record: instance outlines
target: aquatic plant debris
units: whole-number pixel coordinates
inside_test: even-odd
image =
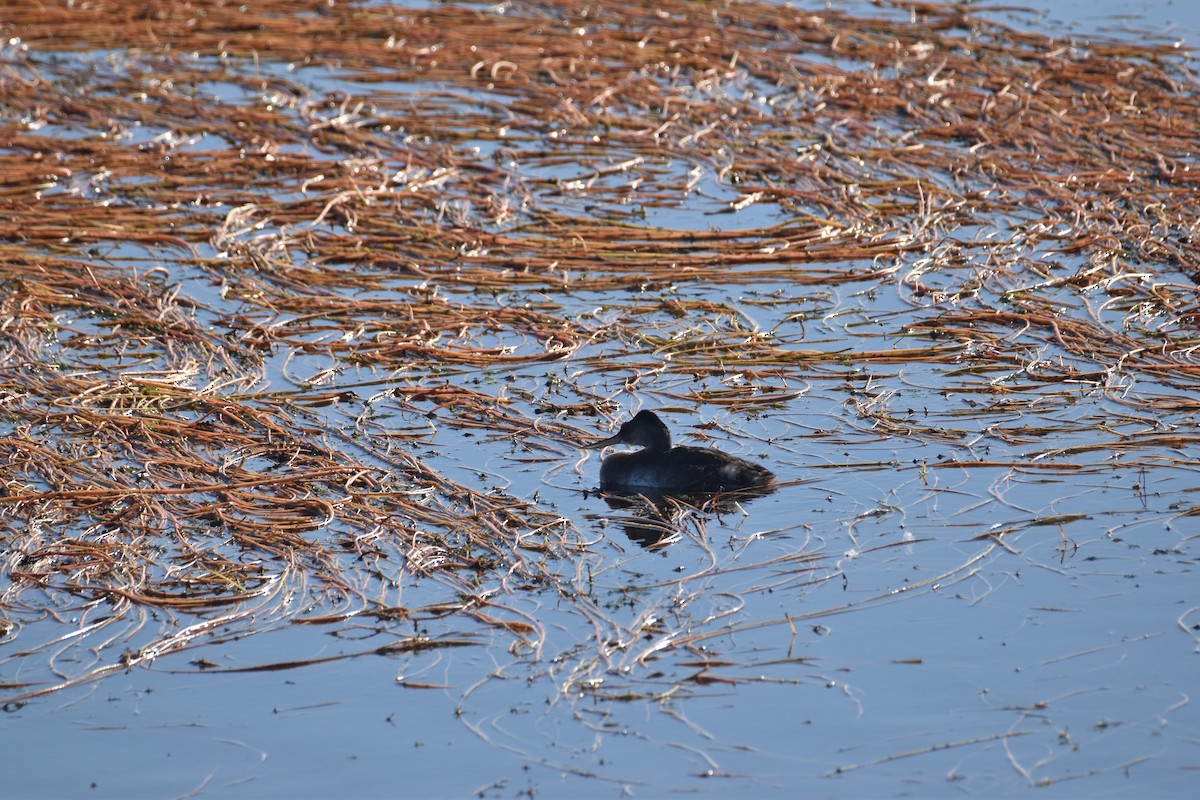
[[[1197,515],[1200,283],[1200,98],[1190,49],[1173,40],[1087,41],[1027,31],[999,11],[960,4],[881,2],[874,13],[763,2],[433,3],[5,0],[0,30],[0,679],[10,708],[134,668],[223,670],[296,669],[328,659],[300,651],[249,664],[232,655],[243,639],[308,625],[347,640],[348,658],[478,647],[553,680],[560,697],[631,702],[762,680],[793,681],[805,657],[737,652],[736,635],[765,628],[784,631],[966,580],[986,557],[1020,553],[1015,537],[1050,535],[1066,560],[1087,526],[1108,533],[1151,520],[1169,529]],[[974,542],[969,554],[905,586],[752,619],[740,615],[745,599],[846,581],[846,558],[937,537],[869,539],[861,530],[893,509],[850,507],[835,527],[850,540],[833,548],[805,522],[783,532],[756,528],[752,509],[681,502],[578,511],[588,488],[577,448],[644,406],[687,412],[692,443],[719,438],[779,471],[782,495],[842,470],[887,469],[946,515],[935,528]],[[1119,483],[1133,510],[1028,510],[1011,491],[1044,478]],[[708,566],[641,586],[610,553],[614,540],[624,548],[693,546]],[[537,492],[456,451],[479,445],[512,469],[542,475]],[[713,526],[739,513],[746,521],[729,543],[714,539]],[[576,639],[545,622],[550,612],[579,622]],[[976,525],[974,501],[1005,512]],[[973,473],[990,488],[953,488]]]

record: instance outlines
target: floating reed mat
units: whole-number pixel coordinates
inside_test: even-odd
[[[1083,386],[1134,412],[1150,403],[1165,422],[1197,411],[1200,92],[1185,49],[1170,41],[1085,42],[1026,32],[959,4],[885,3],[871,16],[756,2],[434,3],[425,8],[320,0],[151,2],[6,0],[0,22],[0,280],[0,634],[27,641],[0,654],[5,671],[39,658],[52,666],[7,692],[16,702],[191,648],[304,623],[372,632],[365,654],[506,642],[519,657],[539,658],[547,635],[535,610],[552,601],[588,620],[604,654],[632,646],[583,589],[597,535],[547,503],[445,462],[436,431],[511,443],[527,465],[561,465],[641,393],[657,401],[747,414],[795,407],[814,381],[829,385],[861,370],[939,370],[947,392],[974,396],[961,426],[915,422],[868,390],[842,407],[848,433],[954,443],[1013,412],[1035,417],[1022,441],[1073,421],[1037,416]],[[1100,438],[1145,463],[1196,444],[1182,428],[1133,438],[1096,427]],[[649,525],[702,534],[701,511],[683,507]],[[806,581],[821,581],[819,553],[798,553],[779,563]],[[664,645],[685,651],[697,629]]]

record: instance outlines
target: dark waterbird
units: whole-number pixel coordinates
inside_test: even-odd
[[[774,483],[775,475],[765,467],[714,449],[685,446],[672,447],[670,432],[657,415],[650,411],[641,411],[630,421],[622,425],[617,434],[607,439],[586,445],[584,449],[598,449],[617,444],[627,444],[643,447],[640,451],[611,454],[602,461],[600,475],[601,489],[644,488],[662,492],[703,493],[765,488]]]

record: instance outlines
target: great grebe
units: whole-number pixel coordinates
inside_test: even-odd
[[[610,454],[601,464],[600,477],[602,489],[642,487],[666,492],[707,493],[767,487],[774,483],[775,475],[765,467],[714,449],[685,446],[672,447],[670,431],[655,413],[643,410],[622,426],[615,436],[583,447],[587,449],[598,449],[617,444],[627,444],[643,447],[640,451]]]

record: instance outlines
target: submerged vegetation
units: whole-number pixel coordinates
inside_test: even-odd
[[[1150,518],[1168,528],[1195,514],[1200,368],[1200,93],[1187,50],[1170,41],[1079,41],[1031,32],[960,4],[894,2],[864,14],[761,2],[490,3],[230,2],[6,0],[0,19],[0,608],[0,678],[9,707],[177,654],[172,668],[262,669],[313,663],[302,650],[276,662],[219,664],[214,647],[293,626],[313,626],[347,639],[346,657],[479,645],[550,675],[563,697],[658,698],[804,661],[790,650],[757,658],[722,657],[713,637],[773,625],[795,640],[797,623],[894,598],[893,593],[748,621],[738,614],[745,596],[815,587],[842,573],[800,522],[773,548],[752,514],[732,543],[711,541],[706,529],[738,506],[622,504],[598,526],[577,508],[594,482],[576,449],[644,405],[701,413],[693,438],[727,437],[780,474],[782,496],[813,475],[884,467],[943,500],[941,525],[969,521],[986,552],[1011,547],[1009,533],[1047,526],[1068,556],[1073,512],[1044,516],[1005,499],[1009,487],[1046,478],[1120,483],[1136,510],[1099,524],[1098,537]],[[708,567],[640,588],[599,543],[621,525],[639,545],[687,539],[710,556]],[[902,540],[860,541],[858,527],[880,510],[847,509],[841,523],[858,553]],[[905,588],[910,593],[971,574],[983,552]],[[956,511],[946,475],[988,474]],[[470,447],[541,483],[535,488],[461,453]],[[973,501],[1005,508],[1002,527],[974,524]],[[709,591],[716,578],[743,572],[742,596]]]

